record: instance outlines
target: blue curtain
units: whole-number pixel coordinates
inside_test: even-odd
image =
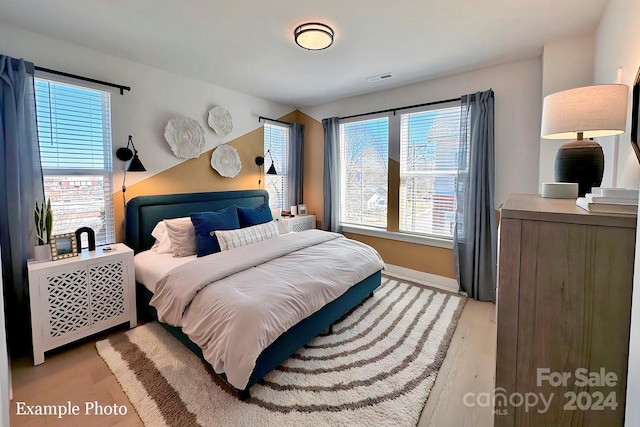
[[[490,90],[462,96],[460,152],[457,181],[457,202],[456,223],[454,235],[454,259],[459,286],[471,297],[483,301],[496,301],[497,253],[497,231],[494,205],[495,171],[494,128],[494,92]]]
[[[2,269],[7,312],[7,329],[10,349],[13,355],[28,353],[31,341],[28,288],[26,262],[31,255],[35,241],[33,210],[36,199],[43,200],[43,186],[36,126],[34,87],[33,77],[34,67],[32,63],[0,55],[0,171],[0,238]]]
[[[288,175],[289,207],[303,202],[303,175],[304,153],[304,141],[303,137],[304,131],[304,125],[292,122],[289,126],[289,152],[287,169]]]
[[[324,132],[324,156],[323,179],[323,229],[327,231],[340,232],[341,230],[339,219],[339,119],[336,117],[321,120],[322,121]]]

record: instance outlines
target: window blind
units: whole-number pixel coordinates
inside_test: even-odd
[[[457,171],[460,146],[460,106],[412,113],[400,115],[400,231],[452,238],[455,221]]]
[[[83,226],[91,227],[96,232],[96,243],[103,244],[115,242],[114,229],[112,187],[112,154],[110,93],[101,91],[37,78],[35,78],[37,126],[46,197],[51,199],[53,214],[53,234],[73,232]]]
[[[288,172],[287,167],[289,152],[289,128],[274,124],[264,124],[264,172],[270,169],[272,158],[276,169],[277,175],[269,175],[265,173],[265,188],[269,194],[270,207],[275,209],[278,208],[285,210],[289,210],[288,199]],[[266,154],[269,149],[271,154]]]
[[[388,160],[389,121],[387,117],[372,119],[340,124],[340,215],[342,223],[386,228],[387,222]]]

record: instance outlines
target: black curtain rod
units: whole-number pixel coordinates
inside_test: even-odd
[[[339,120],[341,120],[375,114],[385,113],[390,112],[394,112],[402,110],[410,109],[419,107],[435,105],[453,102],[456,101],[460,101],[462,97],[457,98],[453,98],[444,100],[425,103],[395,108],[359,114],[342,117],[339,117]],[[476,95],[471,93],[470,97],[473,99]],[[491,91],[491,97],[495,96],[494,95],[493,91]]]
[[[365,113],[357,114],[343,117],[339,117],[339,120],[343,120],[353,118],[369,115],[391,112],[396,112],[396,111],[414,108],[441,104],[448,103],[460,100],[462,98],[454,98],[450,99],[431,102],[401,107],[382,110]]]
[[[288,125],[292,124],[291,123],[279,120],[277,120],[261,116],[259,116],[259,120],[257,121],[261,122],[262,120],[266,120],[270,121],[284,124]]]
[[[59,71],[37,66],[35,66],[35,70],[36,70],[56,75],[58,75],[75,79],[89,82],[105,86],[116,88],[120,90],[120,94],[123,95],[125,90],[130,91],[132,87],[120,85],[108,82],[90,78],[68,73]]]

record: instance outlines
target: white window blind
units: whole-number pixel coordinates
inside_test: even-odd
[[[288,194],[288,172],[287,167],[289,152],[289,128],[274,124],[264,124],[264,152],[265,188],[269,194],[270,207],[274,209],[278,208],[289,211],[290,207],[288,204],[289,199]],[[277,175],[270,175],[266,174],[272,163],[272,158]],[[268,149],[271,152],[267,153]]]
[[[387,223],[388,157],[389,121],[387,117],[372,119],[340,124],[340,212],[341,222],[345,224],[361,225],[386,228]]]
[[[448,238],[452,238],[455,221],[456,203],[456,182],[460,144],[460,106],[400,115],[400,231]]]
[[[53,234],[72,232],[81,227],[90,227],[96,232],[96,244],[105,244],[115,242],[112,195],[112,154],[110,94],[103,91],[35,78],[38,135],[44,179],[45,197],[51,198],[53,214]]]

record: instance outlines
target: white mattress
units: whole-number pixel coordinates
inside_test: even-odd
[[[135,271],[135,278],[137,282],[141,283],[149,290],[153,293],[155,293],[156,284],[160,281],[161,278],[174,268],[196,259],[196,255],[185,257],[174,257],[172,253],[166,253],[160,254],[153,250],[147,250],[135,255],[134,259]]]

